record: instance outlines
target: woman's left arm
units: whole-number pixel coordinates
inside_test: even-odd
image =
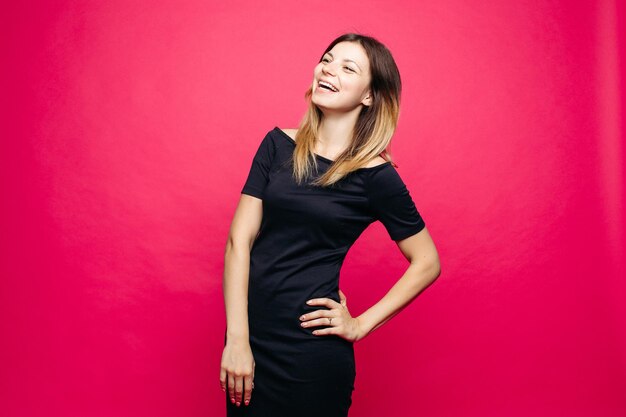
[[[362,339],[387,322],[401,311],[440,276],[441,270],[438,252],[428,231],[425,226],[420,232],[407,238],[396,242],[397,245],[410,264],[403,275],[381,300],[354,319],[358,322],[359,331],[356,341]]]
[[[387,322],[403,309],[435,280],[439,277],[441,271],[438,253],[427,229],[424,227],[420,232],[396,242],[401,251],[410,263],[409,267],[403,275],[382,299],[358,317],[352,317],[347,307],[347,300],[343,292],[339,290],[340,302],[327,298],[318,298],[307,301],[307,305],[328,307],[300,316],[302,327],[331,326],[324,329],[313,330],[313,334],[319,336],[338,335],[352,342],[359,341]]]

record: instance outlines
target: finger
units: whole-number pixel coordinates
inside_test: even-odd
[[[324,309],[320,310],[316,310],[312,312],[303,315],[299,317],[301,321],[311,320],[323,317],[329,317],[328,312],[331,311],[327,309]]]
[[[316,310],[312,312],[300,316],[300,320],[303,322],[312,321],[316,319],[324,318],[335,317],[331,312],[331,310],[325,309],[321,310]]]
[[[236,379],[235,384],[235,401],[237,406],[241,406],[240,405],[242,401],[243,393],[243,377],[239,375]]]
[[[307,301],[308,306],[309,305],[322,305],[331,308],[335,308],[341,306],[341,304],[332,299],[328,298],[318,298],[316,299],[312,299]]]
[[[235,403],[235,378],[233,374],[231,373],[232,374],[228,374],[228,383],[229,397],[231,401],[231,403]]]
[[[326,317],[319,318],[312,320],[306,321],[302,323],[302,327],[328,326],[337,324],[337,322],[338,318],[333,316],[324,316]],[[333,318],[332,323],[329,323],[330,318]]]
[[[329,298],[315,298],[317,299],[312,299],[307,301],[308,306],[309,305],[322,305],[331,307],[332,303],[338,303],[334,300]]]
[[[335,327],[327,327],[329,328],[314,330],[312,333],[317,336],[321,336],[328,335],[336,334],[335,330]]]
[[[252,392],[252,386],[253,380],[252,376],[247,376],[245,377],[244,378],[244,396],[243,400],[245,405],[247,406],[249,404]]]
[[[226,389],[227,379],[227,374],[225,369],[223,368],[221,368],[220,375],[220,384],[221,388],[225,393]]]

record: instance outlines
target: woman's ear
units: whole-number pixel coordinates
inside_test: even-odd
[[[368,106],[368,107],[372,105],[372,96],[371,91],[368,91],[365,98],[363,99],[361,103],[366,106]]]

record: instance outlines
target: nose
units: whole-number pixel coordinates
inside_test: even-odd
[[[324,64],[322,68],[322,72],[326,74],[334,75],[334,71],[332,71],[331,64]]]

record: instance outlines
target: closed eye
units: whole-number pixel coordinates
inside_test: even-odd
[[[346,69],[347,69],[353,72],[354,72],[356,71],[351,68],[346,66],[342,67]],[[327,58],[325,58],[320,61],[322,62],[329,62],[329,59]]]

